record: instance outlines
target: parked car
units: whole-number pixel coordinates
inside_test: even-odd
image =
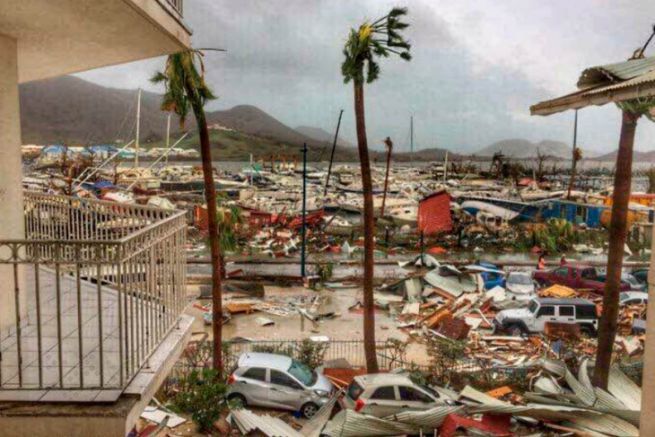
[[[414,383],[410,378],[404,375],[384,373],[356,376],[348,387],[343,399],[345,408],[351,409],[357,412],[378,417],[384,417],[408,410],[427,410],[440,405],[451,404],[443,399],[436,391],[426,386]]]
[[[483,267],[486,271],[481,271],[480,274],[484,282],[484,286],[487,291],[497,286],[505,287],[506,278],[505,277],[505,273],[501,270],[494,264],[482,261],[477,263],[478,266]]]
[[[639,282],[632,274],[623,272],[621,275],[621,284],[629,286],[628,290],[633,291],[643,292],[647,291],[647,284]],[[603,275],[598,275],[598,280],[605,283],[606,279],[606,274],[601,274]]]
[[[314,371],[302,363],[287,356],[274,354],[249,352],[241,355],[238,360],[237,368],[228,379],[229,388],[227,396],[228,400],[238,402],[244,405],[276,408],[300,412],[304,417],[309,418],[313,416],[323,404],[327,402],[333,391],[333,385],[325,376]]]
[[[505,288],[507,297],[514,300],[529,300],[535,297],[535,284],[529,273],[523,272],[510,272],[506,280]]]
[[[647,287],[648,277],[648,268],[639,268],[632,271],[631,274],[635,279],[641,283],[646,285]]]
[[[566,324],[579,324],[581,332],[594,337],[598,326],[598,317],[595,304],[587,299],[567,299],[539,298],[531,300],[527,308],[501,310],[497,313],[494,322],[494,330],[503,331],[515,336],[532,333],[539,333],[544,332],[547,322]]]
[[[648,293],[641,292],[635,291],[630,291],[628,292],[621,292],[620,295],[619,302],[621,306],[639,304],[648,304]]]
[[[596,269],[592,266],[573,264],[567,264],[550,270],[538,270],[534,272],[533,277],[541,286],[549,286],[554,284],[563,285],[575,289],[587,289],[600,294],[604,293],[604,282],[600,280]],[[621,292],[630,290],[630,286],[622,283],[620,287]]]

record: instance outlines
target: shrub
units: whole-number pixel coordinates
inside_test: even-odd
[[[193,370],[179,380],[179,391],[172,401],[173,408],[182,413],[190,414],[194,422],[197,423],[201,431],[206,432],[211,430],[215,421],[219,419],[222,413],[227,410],[228,406],[225,396],[227,391],[227,386],[223,381],[219,379],[217,373],[212,369],[203,369],[201,370]]]

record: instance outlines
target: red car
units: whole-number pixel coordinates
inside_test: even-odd
[[[595,267],[586,265],[568,264],[549,270],[536,270],[533,275],[534,280],[542,286],[549,286],[554,284],[563,285],[575,289],[586,289],[600,294],[604,293],[605,282],[600,279]],[[620,285],[620,291],[626,291],[630,289],[629,285],[622,283]]]

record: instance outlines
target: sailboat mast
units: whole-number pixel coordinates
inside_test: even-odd
[[[136,127],[135,148],[136,152],[135,153],[135,168],[139,166],[139,150],[140,142],[139,144],[140,130],[140,123],[141,101],[141,90],[139,87],[138,92],[137,110],[136,119]]]
[[[413,116],[411,116],[410,119],[410,154],[413,159],[414,143],[414,137],[413,120]]]

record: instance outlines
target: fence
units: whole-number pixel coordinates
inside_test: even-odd
[[[296,356],[303,347],[303,340],[262,340],[251,342],[227,342],[226,368],[230,369],[236,367],[236,362],[241,354],[249,352],[264,352],[281,353],[292,356]],[[358,367],[362,367],[366,365],[363,342],[359,340],[348,340],[342,341],[333,340],[325,342],[311,342],[317,345],[321,345],[325,348],[324,361],[343,359],[347,360],[351,365]],[[389,343],[382,341],[376,341],[376,348],[378,355],[378,363],[381,368],[392,368],[394,363],[394,358],[389,354],[384,353],[389,347]]]
[[[0,389],[108,389],[124,389],[177,321],[184,307],[186,267],[184,249],[186,226],[184,212],[162,210],[149,207],[29,192],[24,197],[26,239],[0,241],[0,273],[5,280],[0,289]]]
[[[309,360],[325,364],[332,360],[345,359],[353,367],[366,367],[362,340],[332,340],[324,342],[308,340],[259,340],[244,342],[224,342],[224,365],[227,372],[232,372],[237,366],[238,359],[241,354],[251,352],[263,352],[283,354],[297,359],[311,365],[307,360],[309,354],[313,356]],[[533,367],[517,366],[492,366],[475,358],[464,358],[455,361],[446,367],[426,365],[427,359],[423,363],[419,364],[405,360],[403,353],[398,353],[397,345],[392,341],[376,341],[376,348],[379,368],[386,370],[403,369],[421,373],[427,376],[452,380],[455,374],[459,380],[477,380],[493,378],[511,378],[524,381]],[[190,370],[211,366],[211,342],[201,339],[192,349],[194,353],[185,354],[186,359],[177,363],[175,370],[172,375],[173,380],[178,379]],[[313,348],[322,348],[321,353],[314,355],[310,351],[308,344],[314,344]]]

